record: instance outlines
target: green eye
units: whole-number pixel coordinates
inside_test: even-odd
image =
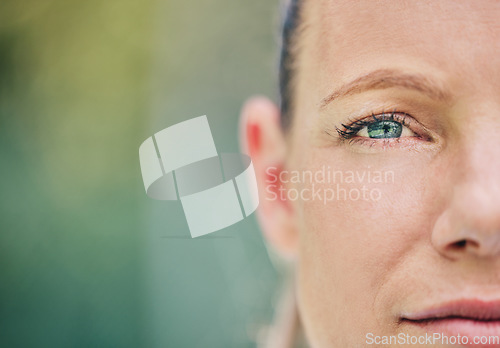
[[[363,118],[348,124],[342,124],[343,129],[337,127],[337,131],[341,138],[346,139],[360,139],[365,138],[365,140],[372,139],[372,143],[379,139],[386,140],[413,137],[419,137],[416,133],[412,131],[411,126],[413,118],[407,114],[394,112],[390,114],[382,114],[374,115],[372,112],[372,116]]]
[[[403,128],[402,124],[398,122],[390,120],[384,120],[380,121],[377,121],[367,125],[367,133],[370,138],[380,139],[393,138],[397,138],[401,137],[402,132]]]

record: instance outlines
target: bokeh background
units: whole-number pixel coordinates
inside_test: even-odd
[[[153,133],[178,122],[207,114],[217,147],[220,152],[238,152],[238,116],[241,105],[248,96],[256,93],[276,97],[279,1],[189,0],[0,0],[0,347],[253,347],[259,330],[271,321],[280,276],[271,263],[254,217],[205,237],[191,240],[180,203],[154,201],[145,196],[138,159],[138,146]]]

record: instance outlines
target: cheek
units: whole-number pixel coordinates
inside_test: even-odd
[[[303,165],[314,173],[323,170],[323,164],[330,173],[338,173],[330,182],[302,182],[300,190],[313,188],[318,192],[338,191],[330,201],[315,199],[300,202],[296,208],[301,211],[301,247],[299,259],[299,296],[305,319],[314,322],[311,330],[325,330],[321,335],[335,336],[332,327],[340,333],[357,331],[358,338],[364,339],[366,333],[383,330],[393,324],[389,306],[376,301],[388,301],[381,292],[392,277],[400,277],[405,271],[405,260],[426,247],[435,209],[434,203],[439,184],[430,182],[433,170],[423,159],[421,165],[416,165],[416,159],[377,161],[368,157],[363,160],[338,157],[333,161],[332,149],[319,151]]]

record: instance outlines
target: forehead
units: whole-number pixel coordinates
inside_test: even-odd
[[[304,16],[305,28],[302,39],[300,58],[306,71],[302,75],[314,81],[315,87],[320,94],[328,93],[333,86],[374,70],[390,68],[418,72],[431,72],[442,79],[454,76],[472,75],[478,79],[489,78],[498,81],[500,77],[500,20],[500,1],[404,1],[392,0],[370,1],[306,0],[304,6]]]

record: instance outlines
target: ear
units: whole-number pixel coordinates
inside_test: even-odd
[[[283,176],[286,163],[287,146],[280,122],[280,114],[278,109],[269,99],[262,97],[249,99],[243,107],[240,122],[240,136],[242,151],[251,157],[256,175],[259,194],[259,207],[257,211],[258,218],[265,237],[285,258],[294,258],[297,252],[298,236],[293,205],[286,198],[286,186],[280,180]]]

